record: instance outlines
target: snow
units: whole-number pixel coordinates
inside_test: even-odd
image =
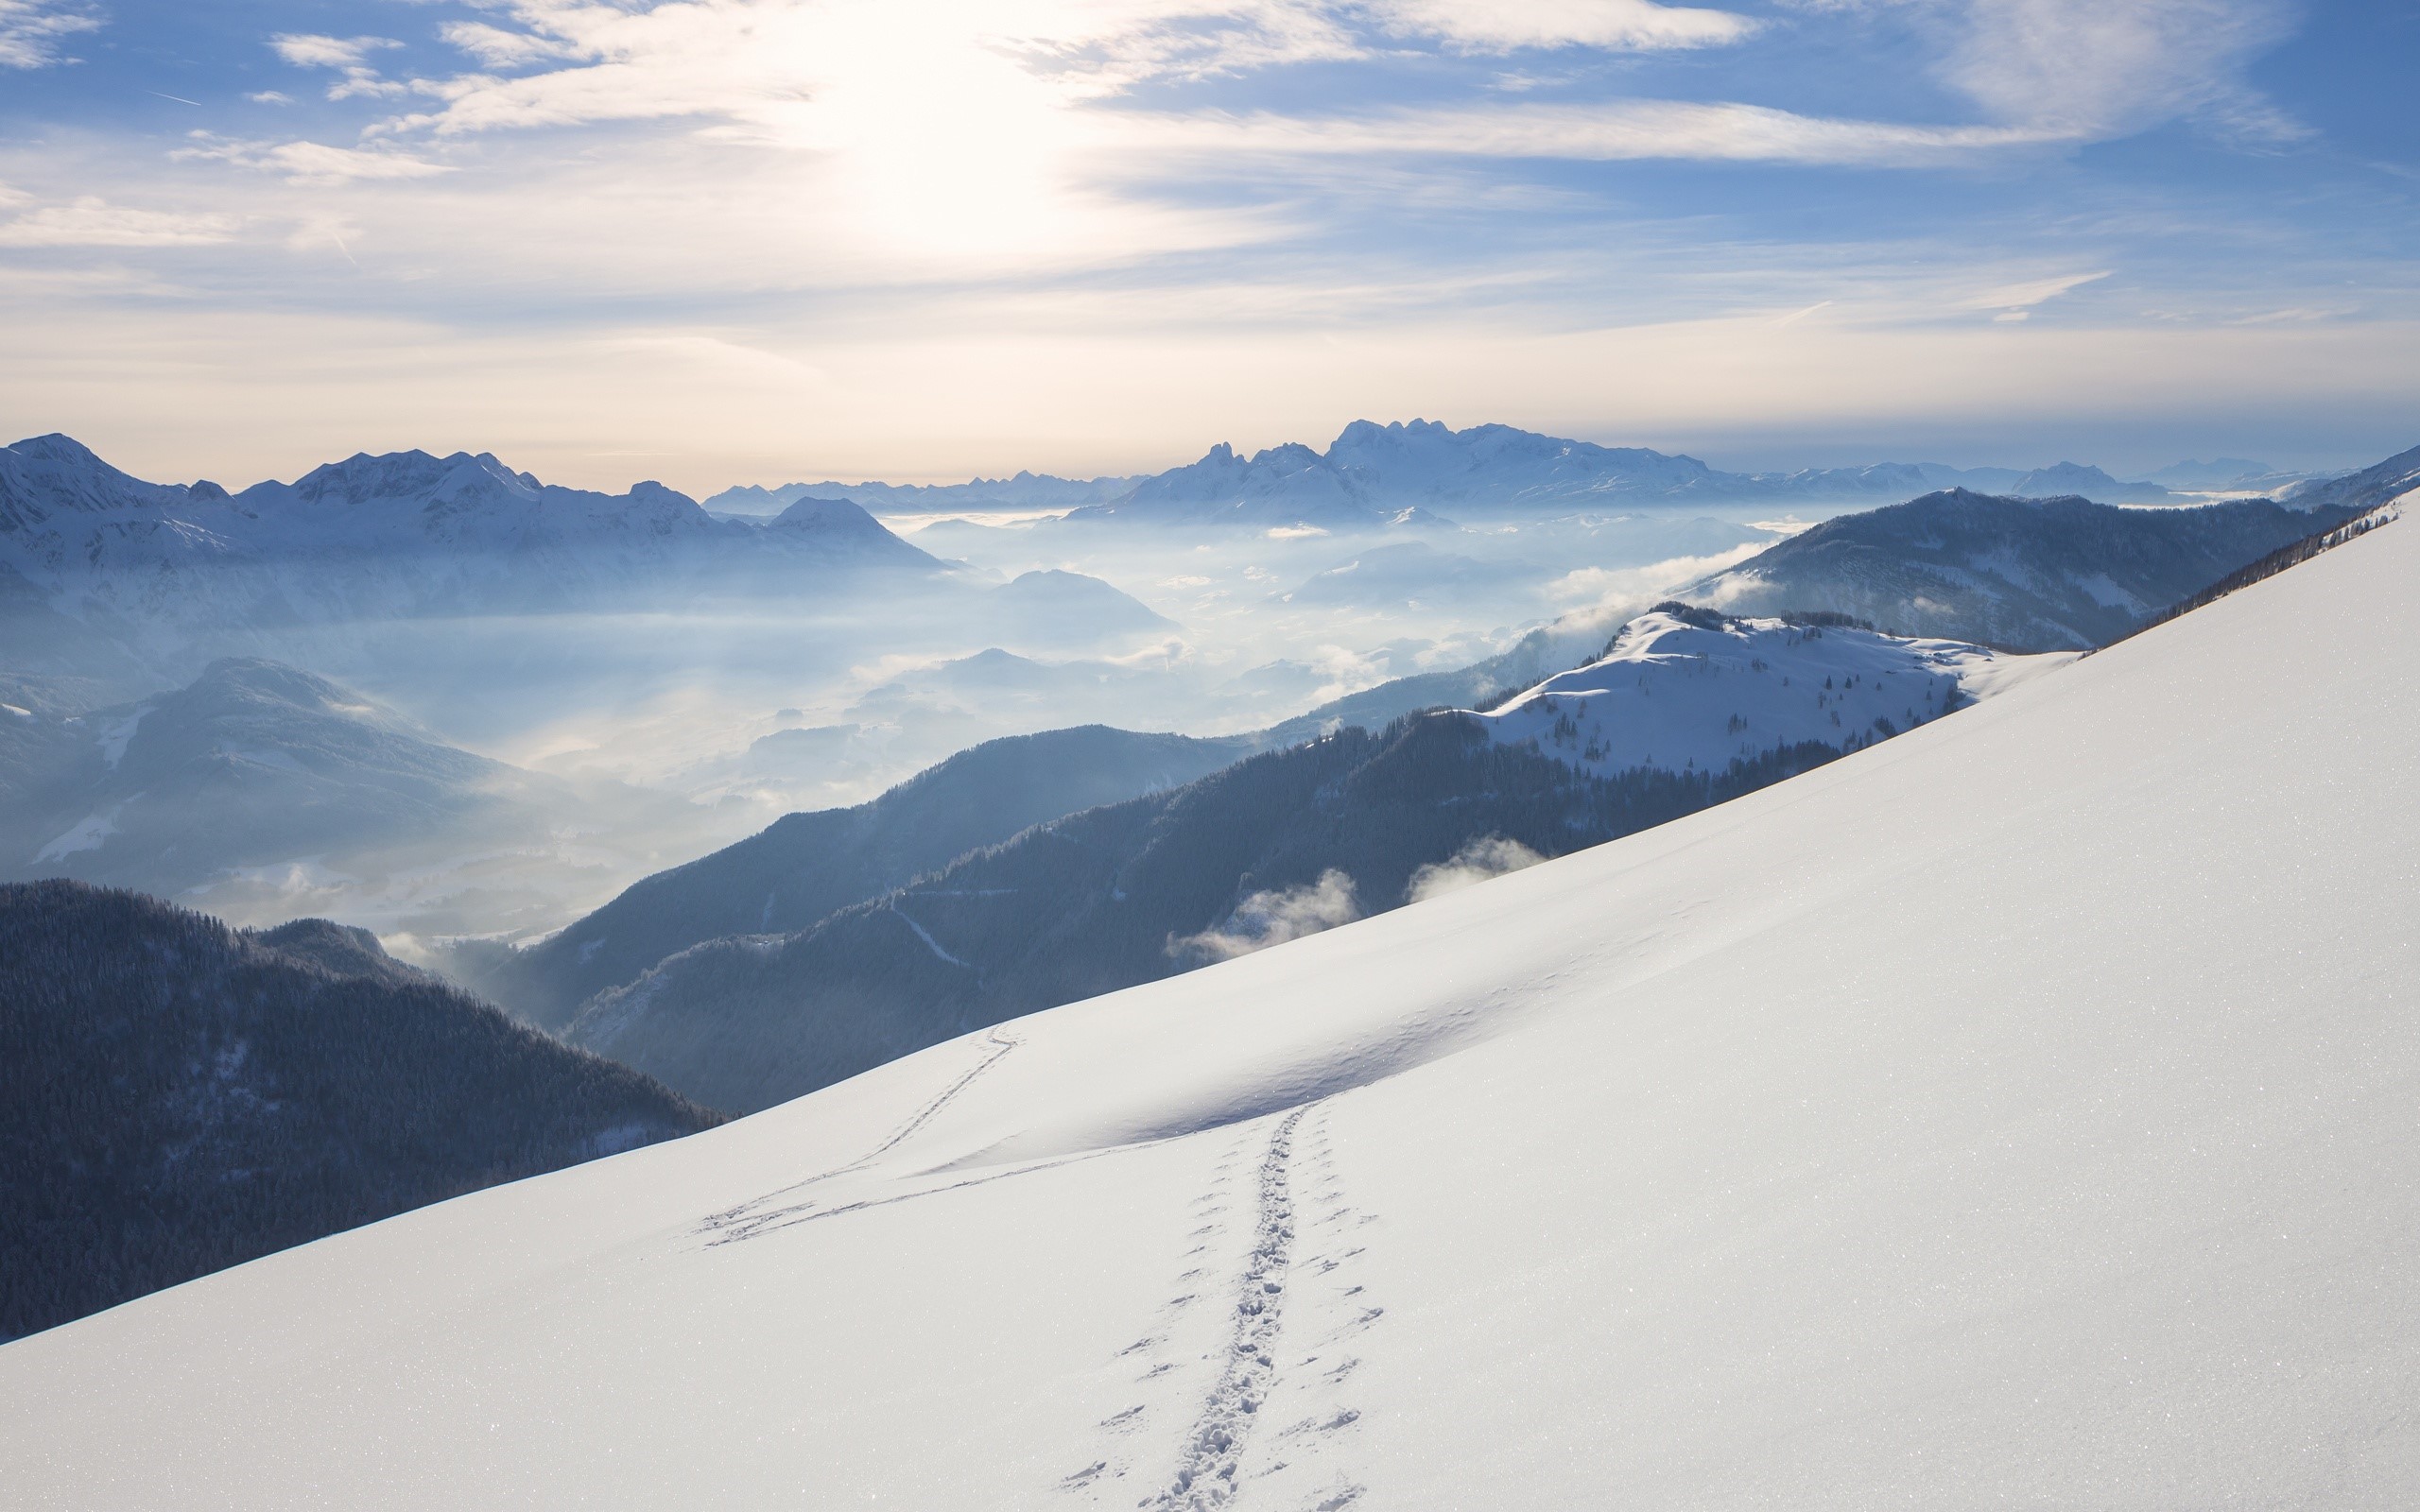
[[[296,1249],[0,1349],[0,1502],[13,1508],[582,1506],[1754,1508],[2420,1505],[2420,1298],[2410,1284],[2420,1159],[2411,750],[2420,719],[2402,649],[2420,630],[2420,529],[2400,524],[1890,742],[1676,823],[1222,964],[952,1041],[725,1128],[451,1202]]]
[[[120,803],[105,814],[91,815],[67,831],[44,844],[32,860],[37,865],[52,862],[78,852],[98,849],[108,837],[119,832],[115,820],[125,805]]]
[[[104,762],[110,770],[116,770],[128,747],[143,721],[152,710],[152,706],[147,704],[138,707],[105,731],[100,738],[100,747]]]
[[[1575,767],[1605,776],[1642,767],[1721,772],[1734,762],[1808,742],[1848,749],[1928,722],[1959,704],[2073,661],[2069,653],[2013,656],[1960,642],[1898,638],[1858,629],[1793,626],[1777,619],[1737,619],[1707,628],[1658,611],[1625,624],[1608,656],[1553,678],[1495,711],[1477,715],[1500,744],[1527,744]]]
[[[967,968],[967,963],[946,951],[925,927],[900,908],[895,898],[890,902],[890,910],[904,921],[931,954],[945,964],[963,969]]]

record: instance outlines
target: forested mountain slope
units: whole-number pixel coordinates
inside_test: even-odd
[[[457,948],[442,959],[447,970],[530,1022],[559,1029],[595,993],[630,982],[665,957],[711,938],[793,932],[1045,820],[1188,782],[1248,753],[1249,742],[1133,732],[1094,726],[988,741],[942,763],[870,802],[848,808],[789,815],[747,840],[638,882],[612,902],[528,950]]]
[[[1734,567],[1672,591],[1674,597],[1743,615],[1813,610],[1848,614],[1897,634],[1962,640],[2033,651],[2086,649],[2117,640],[2158,611],[2284,544],[2339,524],[2358,510],[2319,500],[2308,509],[2253,500],[2184,508],[2124,508],[2072,496],[2044,499],[1994,496],[1955,489],[1818,524]]]
[[[0,1338],[27,1333],[233,1263],[472,1190],[692,1132],[721,1120],[643,1075],[512,1024],[494,1009],[383,957],[372,941],[316,919],[256,936],[139,895],[61,881],[0,886]]]

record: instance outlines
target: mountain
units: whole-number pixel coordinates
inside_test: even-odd
[[[72,758],[28,782],[27,798],[0,817],[9,844],[7,869],[53,868],[102,882],[134,882],[164,890],[189,885],[230,868],[356,848],[403,832],[494,816],[493,796],[514,775],[511,768],[435,742],[396,716],[337,684],[269,662],[230,659],[214,663],[190,686],[53,724],[72,740]]]
[[[2348,519],[2352,511],[2328,503],[2308,510],[2257,500],[2154,510],[2122,508],[2080,498],[2022,499],[1951,490],[1879,509],[1827,520],[1740,564],[1677,589],[1674,597],[1744,614],[1817,610],[1846,614],[1901,633],[1970,641],[2033,650],[2090,648],[2119,637],[2141,620],[2282,545]]]
[[[0,887],[0,1122],[6,1125],[0,1190],[0,1339],[32,1332],[232,1264],[457,1194],[699,1130],[721,1120],[641,1075],[511,1024],[493,1009],[384,957],[373,940],[317,920],[253,936],[140,895],[50,881]]]
[[[865,804],[787,816],[745,841],[636,883],[607,905],[526,951],[458,946],[447,968],[532,1023],[560,1028],[593,994],[632,981],[660,960],[709,939],[799,931],[853,903],[883,895],[965,854],[1004,842],[1034,824],[1194,781],[1249,753],[1250,742],[1132,732],[1095,726],[993,740],[959,753]]]
[[[291,915],[293,900],[404,914],[471,888],[487,913],[510,916],[558,887],[580,888],[579,873],[612,854],[618,864],[651,859],[656,831],[680,831],[687,804],[610,783],[570,782],[534,774],[449,746],[352,689],[285,665],[248,658],[215,662],[192,684],[133,702],[78,713],[0,713],[0,878],[65,877],[187,897],[249,917]]]
[[[1300,523],[1334,529],[1372,529],[1404,522],[1408,507],[1445,516],[1467,510],[1561,510],[1720,492],[1727,479],[1697,460],[1639,448],[1609,448],[1490,424],[1456,431],[1435,421],[1376,423],[1357,420],[1323,453],[1291,442],[1244,457],[1221,442],[1197,462],[1145,479],[1118,501],[1074,511],[1071,520],[1123,518],[1281,526]]]
[[[215,484],[154,485],[127,475],[67,437],[52,435],[0,448],[0,621],[12,628],[11,665],[34,672],[93,672],[95,640],[122,658],[171,666],[248,644],[244,637],[302,626],[405,617],[637,607],[669,598],[786,593],[866,574],[936,575],[942,566],[843,500],[794,507],[767,525],[716,519],[686,497],[651,481],[616,495],[549,486],[486,455],[367,454],[316,469],[292,483],[264,482],[232,495]]]
[[[2420,1374],[2420,1314],[2410,1304],[2420,948],[2406,883],[2420,837],[2409,767],[2420,732],[2404,648],[2420,638],[2420,530],[2400,523],[1945,720],[1707,812],[1368,920],[952,1041],[722,1129],[465,1198],[280,1255],[0,1349],[0,1497],[21,1507],[824,1504],[929,1507],[2158,1507],[2408,1505],[2420,1440],[2403,1383]]]
[[[2007,495],[2031,498],[2085,497],[2102,503],[2161,504],[2169,502],[2173,497],[2166,488],[2148,482],[2119,482],[2099,468],[2071,462],[2064,462],[2028,472],[2006,488]]]
[[[1819,744],[1851,751],[1926,724],[1986,694],[1998,692],[2071,661],[2066,655],[2003,656],[1963,642],[1894,638],[1820,615],[1799,620],[1733,618],[1674,602],[1626,624],[1605,656],[1552,679],[1476,716],[1498,743],[1528,746],[1589,773],[1610,777],[1644,767],[1720,772],[1774,750]]]
[[[1707,628],[1658,614],[1633,623],[1613,658],[1495,713],[1418,715],[1375,733],[1354,728],[1311,744],[1263,754],[1168,791],[1053,820],[782,937],[753,930],[669,955],[638,980],[591,1000],[566,1032],[571,1042],[614,1057],[713,1105],[749,1110],[798,1095],[930,1043],[1025,1012],[1154,979],[1323,923],[1392,908],[1421,895],[1442,874],[1476,874],[1598,843],[1727,799],[1948,711],[1969,679],[1983,692],[2037,666],[1974,648],[1767,622],[1742,627],[1696,611]],[[1617,727],[1610,744],[1564,740],[1562,699],[1578,696],[1580,719]],[[1825,693],[1821,678],[1867,685]],[[660,897],[690,890],[674,872]]]
[[[1030,646],[1086,645],[1173,633],[1182,627],[1102,579],[1056,568],[1026,572],[991,593],[988,607],[1003,639]]]
[[[2286,491],[2284,498],[2293,508],[2315,513],[2327,510],[2362,512],[2400,501],[2420,488],[2420,447],[2412,448],[2361,471],[2333,477],[2306,481]]]
[[[2171,490],[2189,491],[2226,490],[2252,481],[2280,475],[2271,464],[2241,458],[2216,457],[2206,461],[2187,459],[2143,475],[2143,481],[2160,485]]]
[[[977,478],[962,484],[908,485],[871,481],[850,484],[835,482],[791,483],[769,488],[753,485],[733,487],[705,499],[703,508],[736,514],[772,514],[799,498],[813,495],[842,498],[892,514],[948,509],[1028,510],[1075,507],[1111,501],[1132,489],[1135,478],[1104,476],[1088,480],[1074,480],[1022,471],[1008,479]]]

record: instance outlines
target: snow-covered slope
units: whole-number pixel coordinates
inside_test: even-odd
[[[267,1260],[0,1349],[0,1498],[13,1507],[881,1505],[919,1507],[2402,1507],[2420,1503],[2420,1313],[2410,1281],[2420,1164],[2412,867],[2420,837],[2408,765],[2420,727],[2406,648],[2420,633],[2420,527],[2394,525],[1973,709],[1730,805],[1357,924],[946,1044],[725,1129],[437,1207]]]
[[[1851,751],[1930,721],[1979,696],[1994,693],[2072,660],[2068,654],[2005,655],[1965,643],[1894,637],[1852,627],[1656,611],[1629,622],[1605,657],[1553,678],[1479,718],[1498,742],[1528,744],[1580,769],[1605,776],[1641,767],[1718,772],[1769,751],[1813,743]]]

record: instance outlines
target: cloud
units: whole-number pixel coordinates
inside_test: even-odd
[[[1557,604],[1574,606],[1595,605],[1628,610],[1644,606],[1666,591],[1695,578],[1723,570],[1764,551],[1772,541],[1749,541],[1720,553],[1677,558],[1637,567],[1614,569],[1592,567],[1574,570],[1554,580],[1547,589],[1549,598]]]
[[[1165,119],[1151,127],[1163,147],[1228,153],[1335,154],[1411,153],[1461,157],[1610,161],[1656,159],[1906,166],[1954,162],[1986,149],[2059,142],[2057,133],[2031,127],[1937,127],[1813,116],[1741,103],[1628,99],[1587,105],[1485,105],[1343,117],[1208,114]]]
[[[324,186],[357,180],[391,180],[424,179],[453,171],[450,165],[427,162],[397,149],[344,147],[304,141],[284,143],[217,139],[205,132],[192,133],[199,145],[172,152],[170,158],[181,161],[218,161],[248,168],[283,174],[290,184]]]
[[[527,32],[509,31],[484,23],[457,21],[444,24],[439,32],[443,41],[491,67],[517,67],[538,62],[579,59],[581,55],[577,45],[563,40]]]
[[[1470,840],[1446,863],[1424,865],[1411,875],[1407,891],[1407,902],[1415,903],[1535,865],[1547,858],[1517,841],[1496,834]]]
[[[244,96],[249,100],[257,103],[285,105],[293,103],[292,96],[278,91],[271,90],[250,93]]]
[[[270,39],[271,47],[283,60],[299,67],[321,67],[338,70],[344,77],[325,93],[331,101],[355,97],[393,97],[411,94],[412,85],[387,79],[366,62],[371,52],[403,46],[397,40],[370,36],[344,39],[318,34],[277,34]]]
[[[214,245],[233,240],[241,223],[233,215],[162,212],[110,205],[97,197],[84,197],[66,204],[40,208],[0,224],[0,246],[23,248],[105,247],[134,248]],[[0,206],[10,202],[7,196],[0,196]]]
[[[1371,8],[1392,30],[1437,37],[1461,51],[1501,54],[1521,48],[1591,47],[1603,49],[1646,50],[1720,45],[1740,41],[1755,29],[1755,21],[1725,10],[1663,6],[1645,0],[1380,0]]]
[[[2066,274],[2017,283],[1986,290],[1961,301],[1961,309],[1996,311],[1995,321],[2014,322],[2029,319],[2032,308],[2080,286],[2110,276],[2108,269],[2072,274]]]
[[[2303,129],[2268,105],[2242,79],[2244,66],[2291,33],[2295,14],[2282,0],[1970,0],[1963,33],[1943,66],[1943,76],[1999,120],[2034,126],[2077,141],[2108,139],[2197,112],[2226,122],[2238,132],[2290,139]]]
[[[103,23],[91,7],[73,0],[0,0],[0,67],[33,69],[68,61],[57,49],[60,38],[98,29]]]
[[[1257,891],[1240,902],[1225,922],[1208,932],[1171,940],[1167,950],[1171,958],[1192,957],[1215,962],[1229,959],[1354,921],[1362,916],[1351,876],[1333,868],[1324,871],[1315,883],[1288,889]]]
[[[324,67],[340,69],[362,66],[371,51],[401,47],[402,43],[394,39],[366,36],[344,39],[316,34],[279,34],[271,37],[269,45],[285,62],[302,67]]]

